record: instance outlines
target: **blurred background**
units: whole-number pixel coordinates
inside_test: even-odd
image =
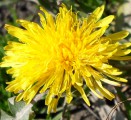
[[[7,43],[8,40],[17,40],[17,39],[8,34],[4,27],[5,24],[9,24],[21,27],[16,22],[17,19],[23,19],[36,22],[39,24],[39,18],[37,13],[39,12],[39,7],[42,6],[49,11],[52,15],[56,15],[58,13],[60,4],[62,3],[66,4],[69,9],[72,6],[73,11],[75,12],[79,11],[78,14],[79,17],[86,17],[97,7],[103,4],[106,5],[103,17],[110,15],[116,15],[115,20],[111,24],[107,32],[110,33],[117,32],[121,30],[127,30],[131,33],[131,0],[0,0],[0,58],[1,62],[4,55],[4,52],[3,48]],[[121,76],[128,79],[128,83],[122,85],[122,87],[114,87],[109,85],[105,85],[107,89],[111,91],[116,94],[116,98],[112,101],[104,100],[100,100],[94,96],[89,92],[89,98],[91,102],[92,106],[90,107],[87,106],[80,97],[77,97],[77,92],[75,97],[70,105],[63,106],[63,99],[64,98],[60,99],[57,112],[50,115],[46,114],[47,107],[44,104],[44,100],[45,96],[41,97],[37,102],[33,104],[31,111],[29,111],[28,118],[23,118],[18,120],[34,119],[37,120],[45,120],[43,119],[52,120],[57,120],[61,119],[68,120],[105,120],[112,109],[118,103],[131,97],[131,61],[122,61],[118,62],[110,61],[110,63],[122,70],[125,73]],[[6,74],[6,68],[0,68],[0,118],[4,120],[5,116],[10,118],[6,120],[10,120],[13,115],[14,117],[17,112],[14,113],[10,110],[11,108],[8,98],[15,96],[13,95],[15,94],[5,91],[6,83],[7,81],[11,81],[11,76]],[[112,120],[131,120],[131,102],[127,101],[118,106],[115,112],[112,116]],[[120,42],[124,42],[131,41],[131,34],[125,39]],[[23,106],[25,104],[21,103]]]

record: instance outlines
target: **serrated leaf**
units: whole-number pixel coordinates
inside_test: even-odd
[[[33,105],[31,104],[26,105],[24,101],[17,102],[15,101],[15,97],[11,97],[13,98],[9,98],[8,101],[10,109],[12,114],[14,115],[15,119],[12,120],[29,120],[30,115],[32,112],[31,108],[32,108]]]
[[[14,118],[13,117],[9,115],[5,112],[2,110],[0,110],[0,120],[13,120]]]

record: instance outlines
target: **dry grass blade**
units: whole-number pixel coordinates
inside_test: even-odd
[[[118,107],[120,107],[118,106],[125,102],[130,101],[131,101],[131,98],[128,98],[128,99],[117,103],[112,109],[108,115],[106,119],[107,120],[111,120],[111,118],[113,115],[113,114],[117,108]]]

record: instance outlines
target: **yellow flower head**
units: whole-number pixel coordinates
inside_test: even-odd
[[[25,29],[20,28],[10,25],[5,26],[6,30],[12,35],[19,39],[19,42],[9,41],[7,46],[5,47],[5,51],[6,56],[3,57],[3,62],[1,63],[1,67],[10,67],[7,71],[8,74],[12,74],[14,80],[10,82],[7,82],[8,86],[7,86],[6,90],[19,94],[16,98],[17,101],[23,100],[29,103],[35,96],[38,92],[42,93],[46,91],[47,93],[45,104],[48,105],[48,114],[51,110],[56,111],[57,104],[59,100],[63,93],[66,93],[66,102],[70,103],[73,98],[71,88],[73,87],[80,92],[81,96],[88,105],[91,105],[84,91],[83,86],[86,85],[94,94],[100,98],[106,97],[107,99],[112,100],[115,96],[102,86],[102,82],[108,83],[112,85],[121,86],[117,81],[124,82],[128,81],[126,79],[118,77],[122,72],[108,63],[109,60],[126,60],[131,59],[131,57],[126,55],[131,52],[131,50],[127,48],[131,45],[131,43],[120,44],[119,41],[124,38],[128,35],[128,31],[123,31],[108,35],[104,35],[105,32],[109,25],[112,21],[115,16],[111,15],[100,20],[104,9],[104,6],[99,7],[90,15],[86,18],[78,19],[77,14],[72,12],[72,9],[68,10],[64,4],[59,10],[59,12],[55,18],[43,8],[40,8],[44,15],[40,13],[39,14],[42,27],[36,23],[23,20],[17,20]]]

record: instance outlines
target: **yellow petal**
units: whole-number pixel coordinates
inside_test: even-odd
[[[100,81],[95,81],[96,85],[98,89],[101,93],[101,94],[105,95],[103,96],[110,100],[112,100],[115,96],[110,92],[102,86]]]
[[[90,71],[89,71],[88,67],[82,67],[80,71],[82,76],[90,77],[91,75]]]
[[[106,43],[102,44],[100,44],[98,52],[103,52],[104,51],[108,48],[109,42],[108,40]]]
[[[69,87],[66,91],[66,102],[69,103],[70,103],[73,98],[71,91],[71,86],[69,86]]]
[[[53,105],[52,106],[53,112],[56,112],[58,102],[59,98],[59,95],[58,98],[54,98],[52,102],[54,103],[52,103]]]
[[[60,89],[59,93],[63,93],[69,86],[68,87],[69,83],[69,79],[70,81],[69,74],[67,73],[65,73],[64,80],[62,81],[61,90]]]
[[[40,18],[40,22],[43,28],[47,27],[46,26],[46,20],[44,16],[40,13],[38,13],[38,14]]]
[[[55,27],[55,26],[54,22],[55,24],[53,16],[47,12],[44,8],[40,7],[40,9],[45,15],[46,20],[46,24],[52,28],[53,30]],[[40,16],[41,22],[44,28],[45,28],[45,21],[41,14],[39,14]]]
[[[47,114],[50,114],[51,113],[53,104],[50,104],[48,105]]]
[[[50,84],[50,91],[52,91],[52,93],[56,94],[60,93],[61,88],[64,75],[64,73],[62,69],[61,71],[57,73],[57,78],[52,84],[51,86]]]
[[[107,64],[103,63],[101,67],[103,69],[112,68],[112,65]]]
[[[92,15],[96,16],[96,20],[99,20],[101,17],[103,13],[105,6],[103,5],[97,8],[93,11]]]
[[[75,84],[74,83],[74,87],[79,91],[82,96],[82,97],[86,103],[86,104],[90,106],[90,103],[82,87],[79,86]]]
[[[95,88],[96,88],[95,84],[93,84],[93,82],[92,78],[84,77],[84,79],[86,83],[87,87],[89,87],[89,88],[98,98],[103,99],[103,97],[97,93]]]
[[[121,31],[119,32],[105,36],[111,39],[112,40],[120,40],[128,36],[129,34],[129,32],[125,31]]]
[[[117,86],[121,86],[121,84],[117,82],[113,81],[112,81],[104,78],[100,80],[111,85]]]
[[[83,78],[81,78],[79,73],[77,71],[75,74],[76,83],[78,86],[82,86],[83,84]]]
[[[118,77],[112,75],[106,74],[107,76],[117,81],[123,82],[127,82],[127,79],[122,78]]]
[[[104,26],[106,27],[103,27],[98,30],[94,32],[88,37],[87,36],[87,41],[86,45],[90,44],[88,43],[92,44],[96,42],[97,40],[98,42],[98,40],[104,33],[108,26]]]
[[[5,28],[8,32],[10,34],[16,37],[21,39],[25,39],[27,34],[29,33],[25,32],[26,31],[20,28],[16,27],[15,27],[11,25],[6,24],[5,27]],[[16,31],[18,32],[15,32]]]
[[[45,101],[45,105],[49,105],[51,102],[54,96],[54,94],[49,91],[46,97]]]
[[[120,56],[113,56],[109,59],[114,60],[131,60],[131,56],[124,56],[118,57]]]
[[[112,15],[109,16],[104,18],[96,23],[95,25],[96,29],[98,27],[102,27],[106,26],[110,24],[114,18],[114,16]]]
[[[131,43],[126,43],[119,45],[118,51],[120,49],[124,49],[130,47],[131,45]]]
[[[103,72],[108,74],[115,75],[121,75],[122,73],[123,72],[116,70],[118,69],[113,68],[111,69],[104,69]]]
[[[82,86],[83,85],[83,81],[81,77],[80,76],[80,75],[76,69],[75,73],[73,73],[71,72],[70,76],[72,80],[72,85],[77,84],[78,86]]]
[[[112,56],[124,56],[130,53],[131,53],[131,49],[126,49],[128,50],[119,50]]]
[[[52,79],[48,79],[45,84],[40,91],[40,93],[42,93],[46,91],[53,82],[54,80],[54,78],[50,78]]]

